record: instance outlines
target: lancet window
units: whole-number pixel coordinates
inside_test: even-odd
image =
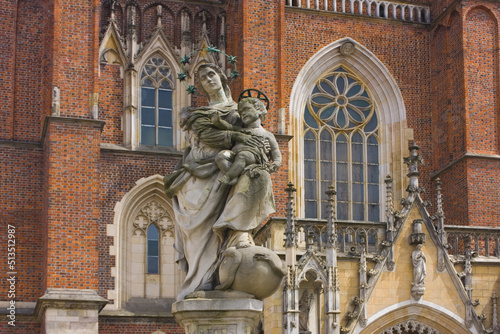
[[[159,274],[159,252],[160,248],[159,241],[159,231],[155,224],[151,224],[147,231],[147,274]]]
[[[316,83],[307,102],[304,112],[304,184],[305,214],[306,218],[326,218],[327,198],[325,192],[333,183],[337,191],[337,218],[341,220],[379,221],[380,217],[379,132],[379,123],[375,106],[366,86],[360,78],[343,67],[339,67],[322,76]]]
[[[172,79],[172,71],[166,60],[157,54],[151,57],[146,63],[142,70],[141,77],[140,106],[140,137],[142,146],[171,147],[173,144],[172,91],[174,86]]]

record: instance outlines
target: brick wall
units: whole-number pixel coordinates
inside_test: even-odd
[[[106,334],[133,333],[136,334],[142,334],[140,333],[148,334],[152,333],[157,330],[162,331],[166,333],[173,334],[184,334],[183,329],[172,319],[167,323],[152,323],[146,319],[133,323],[126,323],[118,321],[113,323],[112,321],[108,320],[100,321],[99,326],[99,333]]]
[[[433,34],[431,49],[432,78],[434,83],[433,115],[434,141],[433,155],[434,159],[434,171],[443,170],[439,175],[443,181],[443,197],[447,224],[467,225],[498,226],[498,210],[492,202],[498,203],[498,192],[494,190],[500,183],[495,177],[500,164],[500,160],[477,158],[470,155],[464,159],[465,153],[495,155],[499,153],[498,84],[498,23],[494,16],[500,14],[499,6],[479,1],[466,1],[441,19]],[[450,168],[445,169],[448,164],[454,165]]]
[[[3,4],[0,10],[0,30],[2,34],[2,57],[0,57],[0,93],[2,97],[3,111],[2,116],[2,122],[0,122],[0,139],[7,140],[13,139],[14,112],[15,70],[14,61],[16,53],[16,22],[13,23],[12,18],[17,16],[17,10],[15,2],[10,1]]]
[[[479,153],[498,154],[499,150],[498,93],[498,22],[489,10],[477,7],[470,10],[465,17],[464,37],[465,41],[464,46],[466,81],[467,121],[468,125],[467,138],[467,147],[470,152]]]
[[[97,243],[98,233],[97,224],[99,213],[99,190],[100,130],[101,124],[95,121],[79,122],[57,118],[50,118],[46,135],[45,150],[46,157],[44,206],[46,211],[45,223],[46,235],[44,242],[46,246],[46,267],[45,288],[98,289]]]
[[[9,326],[7,325],[6,321],[5,321],[0,324],[0,332],[4,333],[5,334],[29,334],[40,333],[41,331],[41,327],[40,323],[30,322],[16,321],[16,325],[15,327]]]
[[[101,140],[104,143],[116,144],[121,145],[123,142],[122,117],[123,109],[123,80],[120,75],[121,70],[119,65],[100,64],[100,85],[107,88],[102,90],[101,90],[99,98],[99,119],[106,122],[102,133]]]
[[[43,191],[42,192],[43,177],[42,173],[43,155],[40,148],[27,146],[28,147],[0,147],[0,160],[3,164],[2,169],[0,200],[0,226],[3,231],[0,235],[0,241],[7,246],[7,230],[8,224],[15,226],[16,246],[16,260],[15,268],[18,273],[16,284],[16,301],[33,302],[43,294],[42,283],[43,254],[41,250],[43,245],[41,220]],[[0,300],[8,300],[8,290],[7,273],[9,272],[6,260],[1,263],[2,273],[0,283]]]

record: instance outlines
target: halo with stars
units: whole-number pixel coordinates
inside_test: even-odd
[[[230,80],[229,84],[233,83],[231,82],[240,75],[236,67],[236,63],[237,61],[235,56],[229,55],[218,49],[213,46],[209,46],[209,47],[197,49],[186,55],[180,59],[181,66],[180,69],[180,73],[177,74],[177,79],[181,81],[184,85],[188,94],[193,94],[196,92],[196,88],[192,85],[188,85],[185,81],[187,77],[183,70],[183,66],[190,63],[192,55],[197,52],[202,51],[206,51],[210,53],[210,54],[217,53],[223,54],[227,59],[229,63],[234,65],[233,71],[230,73],[230,77],[231,81]]]

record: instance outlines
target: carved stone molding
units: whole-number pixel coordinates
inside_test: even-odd
[[[345,42],[345,43],[341,45],[340,49],[340,53],[345,56],[349,56],[350,55],[354,52],[355,48],[354,44],[350,42]]]
[[[172,312],[177,321],[184,329],[187,334],[236,333],[250,333],[256,328],[263,309],[263,302],[255,299],[188,299],[174,303],[172,307]]]
[[[418,333],[435,334],[442,334],[439,331],[427,325],[413,320],[409,320],[409,321],[404,322],[394,326],[380,333],[381,334],[394,334],[401,333],[404,331],[408,332],[413,331]]]
[[[415,219],[413,222],[413,232],[410,236],[410,244],[412,245],[417,244],[421,244],[425,243],[426,239],[426,237],[425,233],[422,233],[422,228],[423,220],[421,219]]]

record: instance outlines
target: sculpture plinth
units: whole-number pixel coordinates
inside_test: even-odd
[[[172,307],[172,312],[176,320],[184,329],[187,334],[217,333],[238,334],[251,334],[258,325],[263,307],[263,302],[259,300],[249,298],[237,299],[208,299],[196,298],[194,299],[187,299],[174,303]]]

